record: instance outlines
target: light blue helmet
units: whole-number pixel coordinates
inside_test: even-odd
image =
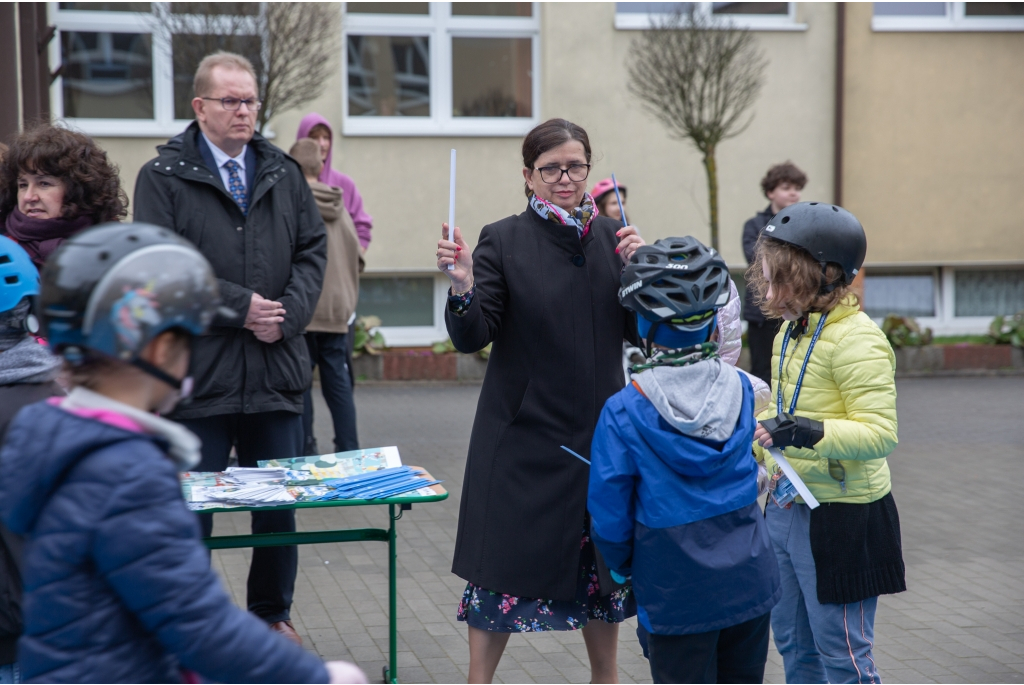
[[[0,312],[12,310],[26,297],[36,296],[40,293],[39,273],[26,251],[14,241],[4,236],[0,236]]]

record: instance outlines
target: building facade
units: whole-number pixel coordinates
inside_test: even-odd
[[[745,266],[739,238],[744,221],[767,205],[758,182],[770,165],[791,159],[808,173],[805,200],[840,201],[862,219],[869,237],[866,301],[873,316],[891,311],[917,315],[940,332],[984,329],[992,314],[1024,310],[1024,130],[1024,71],[1019,68],[1024,52],[1023,3],[979,3],[988,14],[958,3],[696,3],[696,10],[750,29],[768,62],[765,84],[745,131],[718,148],[721,252],[739,274]],[[334,125],[334,166],[354,178],[375,224],[361,291],[360,313],[379,315],[391,345],[422,345],[446,338],[442,313],[447,279],[434,268],[435,244],[447,215],[449,149],[458,149],[457,222],[472,245],[484,225],[525,210],[520,143],[528,129],[549,117],[565,117],[587,128],[594,152],[591,183],[615,173],[629,190],[628,215],[646,239],[689,234],[708,240],[707,186],[700,155],[688,142],[673,139],[628,91],[627,56],[638,33],[675,6],[670,3],[339,3],[332,75],[315,103],[274,117],[267,132],[282,149],[291,146],[302,115],[316,110]],[[174,72],[173,40],[155,29],[152,3],[47,3],[48,19],[58,30],[48,52],[50,65],[63,65],[50,90],[52,115],[95,137],[119,164],[130,197],[137,171],[161,143],[187,126],[191,75]]]

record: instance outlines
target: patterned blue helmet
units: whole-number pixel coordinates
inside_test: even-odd
[[[178,328],[196,336],[205,333],[220,305],[218,287],[211,265],[190,243],[167,229],[148,224],[110,223],[84,231],[68,239],[47,262],[42,273],[39,303],[44,333],[53,350],[72,361],[90,351],[126,361],[134,361],[147,344],[164,331]]]
[[[0,236],[0,313],[13,309],[26,297],[38,295],[40,291],[39,284],[39,273],[28,255],[22,247],[12,240],[6,237]]]

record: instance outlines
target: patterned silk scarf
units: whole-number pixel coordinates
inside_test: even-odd
[[[530,205],[538,215],[547,220],[557,224],[575,227],[581,240],[588,232],[593,220],[600,214],[592,197],[589,193],[584,193],[582,205],[574,209],[571,213],[531,193],[529,200]]]

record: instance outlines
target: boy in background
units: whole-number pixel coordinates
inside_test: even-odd
[[[800,201],[802,190],[807,182],[807,175],[791,162],[787,161],[770,168],[761,182],[761,188],[771,204],[745,223],[742,236],[743,249],[748,266],[753,262],[755,245],[763,230],[773,216],[783,209]],[[750,353],[751,373],[770,385],[771,379],[771,362],[773,341],[781,326],[781,319],[768,319],[754,303],[752,287],[747,286],[743,309],[743,319],[748,322],[747,336]]]

